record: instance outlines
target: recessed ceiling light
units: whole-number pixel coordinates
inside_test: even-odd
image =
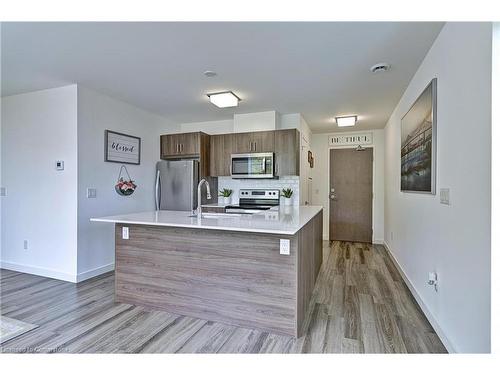
[[[215,105],[220,108],[234,107],[237,106],[240,100],[232,91],[226,91],[228,92],[223,92],[207,94],[211,103]]]
[[[370,71],[373,73],[385,72],[389,70],[390,69],[390,65],[387,63],[377,63],[370,68]]]
[[[357,120],[357,116],[338,116],[340,117],[335,117],[336,122],[339,127],[346,127],[353,126],[356,124]]]
[[[204,72],[204,75],[207,77],[213,77],[217,75],[218,74],[214,71],[208,70]]]

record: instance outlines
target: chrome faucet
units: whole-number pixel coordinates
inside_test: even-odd
[[[201,218],[202,213],[201,202],[201,188],[203,184],[205,184],[207,193],[207,199],[211,199],[211,195],[210,188],[209,184],[206,179],[203,179],[199,181],[197,193],[198,193],[198,205],[197,212],[198,218]]]

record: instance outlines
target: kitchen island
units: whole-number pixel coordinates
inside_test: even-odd
[[[177,211],[155,211],[91,219],[93,221],[115,223],[115,301],[169,311],[174,313],[251,328],[255,328],[298,337],[302,335],[303,325],[315,283],[322,261],[322,207],[316,206],[287,207],[281,206],[258,214],[248,215],[229,215],[205,214],[202,218],[190,216],[191,212]]]

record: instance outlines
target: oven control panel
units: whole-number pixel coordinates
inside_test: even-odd
[[[268,199],[273,200],[278,199],[279,201],[280,194],[280,190],[276,189],[241,189],[239,192],[239,196],[240,198],[249,199],[254,199],[258,200],[263,199]]]

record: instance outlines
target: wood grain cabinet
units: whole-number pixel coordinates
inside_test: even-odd
[[[214,135],[210,136],[210,176],[231,176],[231,155],[233,152],[233,134],[222,134],[220,135]]]
[[[200,173],[201,177],[209,176],[210,172],[210,135],[200,132],[194,132],[192,133],[185,133],[162,135],[160,138],[160,155],[161,159],[194,158],[199,158],[200,162]]]
[[[185,133],[165,135],[161,136],[161,149],[162,157],[166,158],[174,156],[192,156],[199,155],[200,151],[200,140],[201,132],[197,132],[195,133]]]
[[[300,132],[295,129],[287,129],[283,130],[278,130],[274,132],[275,171],[275,176],[291,176],[300,174]]]
[[[238,154],[243,153],[274,152],[274,131],[259,131],[261,132],[237,133],[234,134],[233,145],[233,152]]]

